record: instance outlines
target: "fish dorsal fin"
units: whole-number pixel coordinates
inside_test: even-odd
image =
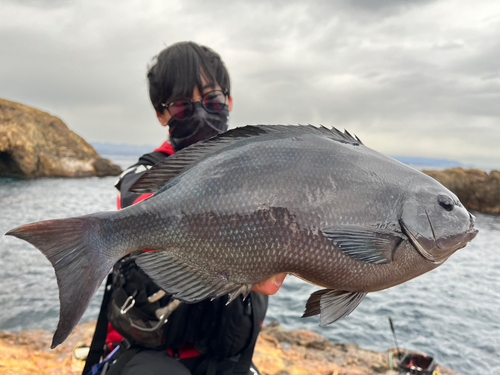
[[[241,140],[264,135],[280,133],[291,137],[304,134],[314,134],[324,136],[340,142],[356,145],[362,144],[360,140],[346,131],[342,132],[335,128],[329,129],[323,126],[317,127],[310,125],[305,126],[301,125],[296,126],[292,125],[249,125],[244,127],[235,128],[204,141],[199,142],[186,148],[181,150],[158,163],[136,181],[129,190],[134,193],[144,194],[147,193],[154,193],[176,176],[185,171],[207,156],[232,145]]]
[[[349,292],[330,289],[324,289],[312,293],[306,304],[306,310],[302,317],[308,317],[320,314],[320,325],[323,326],[330,324],[348,315],[359,305],[366,295],[368,293],[362,292]]]
[[[402,234],[390,230],[378,228],[369,228],[359,225],[338,225],[322,229],[322,234],[332,242],[342,252],[359,261],[367,263],[380,264],[389,263],[393,261],[395,251],[399,245],[406,237]]]
[[[264,127],[256,126],[246,126],[239,128],[233,129],[204,141],[199,142],[183,149],[168,157],[162,160],[155,165],[132,185],[129,191],[142,194],[153,193],[157,191],[169,181],[208,155],[213,154],[222,149],[242,139],[268,133]]]

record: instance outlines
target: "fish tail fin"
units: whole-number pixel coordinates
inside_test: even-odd
[[[51,348],[55,348],[67,338],[79,321],[102,282],[114,264],[113,260],[104,255],[104,241],[100,238],[99,231],[101,220],[100,216],[105,216],[106,212],[82,217],[45,221],[24,225],[9,231],[6,235],[14,236],[30,243],[42,252],[54,267],[59,289],[60,313],[58,325],[53,337]]]

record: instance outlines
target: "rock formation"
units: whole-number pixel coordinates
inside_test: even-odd
[[[488,214],[500,214],[500,171],[493,171],[489,174],[484,171],[473,169],[464,169],[459,167],[440,171],[422,171],[426,174],[434,178],[457,195],[461,202],[467,209]]]
[[[378,352],[361,349],[356,344],[335,344],[319,334],[304,330],[288,331],[275,323],[264,327],[258,339],[253,358],[262,375],[368,375],[373,374],[398,375],[397,371],[390,371],[389,356],[387,352]],[[68,339],[54,350],[50,350],[51,333],[41,330],[30,330],[17,333],[10,333],[0,332],[0,375],[17,374],[60,374],[81,374],[85,362],[76,359],[72,354],[73,348],[77,345],[90,344],[96,322],[92,321],[77,326]],[[438,365],[437,371],[442,375],[458,375],[453,371]],[[395,350],[393,348],[393,368],[396,369]]]
[[[333,343],[320,334],[305,330],[289,331],[280,326],[276,321],[261,330],[255,350],[253,360],[263,375],[369,375],[382,374],[387,375],[398,374],[398,371],[390,371],[390,365],[388,352],[379,352],[363,349],[353,343]],[[458,375],[454,371],[438,365],[437,370],[441,375]],[[396,355],[397,349],[391,349],[393,361],[392,366],[393,370],[397,369]],[[399,351],[406,352],[401,347]]]
[[[121,168],[108,160],[100,157],[91,145],[68,128],[61,119],[34,108],[0,98],[0,176],[33,178],[38,177],[80,177],[117,175],[121,174]]]

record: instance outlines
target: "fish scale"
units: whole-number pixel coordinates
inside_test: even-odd
[[[229,294],[229,302],[241,295],[246,296],[254,285],[276,274],[286,272],[325,288],[312,294],[306,304],[305,316],[320,314],[320,325],[329,324],[351,313],[368,293],[394,286],[436,268],[454,252],[463,247],[477,234],[472,216],[463,207],[454,194],[426,175],[368,148],[347,132],[309,126],[248,126],[235,129],[206,141],[195,144],[165,159],[143,175],[129,190],[138,193],[155,193],[140,203],[117,212],[98,213],[81,217],[28,224],[6,233],[30,242],[43,252],[54,266],[60,291],[61,308],[59,324],[53,339],[53,347],[62,342],[76,325],[102,281],[116,261],[132,252],[153,249],[140,255],[135,262],[164,290],[186,304]],[[92,270],[91,275],[81,270]]]

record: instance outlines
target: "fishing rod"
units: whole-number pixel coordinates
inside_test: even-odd
[[[401,360],[402,357],[400,352],[399,350],[399,346],[397,340],[393,323],[391,317],[388,317],[388,318],[390,325],[393,336],[395,343],[397,351],[398,357]]]
[[[407,375],[409,374],[424,375],[424,374],[441,375],[436,369],[437,365],[433,357],[430,357],[424,354],[411,354],[407,353],[404,357],[402,357],[397,340],[393,323],[391,317],[388,318],[396,347],[398,357],[400,361],[398,367],[406,372]],[[390,356],[391,368],[392,370],[392,356]]]

